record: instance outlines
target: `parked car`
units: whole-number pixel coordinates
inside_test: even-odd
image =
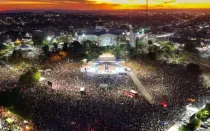
[[[197,129],[195,130],[197,131],[205,131],[207,129],[201,128]]]
[[[202,123],[201,127],[207,129],[209,127],[207,125],[203,125]]]
[[[0,61],[0,67],[6,67],[6,63],[4,61]]]

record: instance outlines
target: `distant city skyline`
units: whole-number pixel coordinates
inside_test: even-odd
[[[111,10],[130,9],[143,9],[145,8],[146,0],[62,0],[11,0],[1,0],[0,3],[0,11],[11,10],[50,10],[54,9],[69,10]],[[152,9],[200,9],[198,8],[206,9],[210,9],[210,1],[208,0],[149,0],[149,8]]]

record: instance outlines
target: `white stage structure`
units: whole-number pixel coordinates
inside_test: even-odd
[[[113,55],[109,54],[104,54],[102,55],[98,58],[96,62],[89,62],[88,64],[81,68],[81,72],[88,73],[105,74],[113,74],[126,73],[127,71],[131,71],[131,69],[123,65],[126,62],[123,60],[116,60],[116,59]]]

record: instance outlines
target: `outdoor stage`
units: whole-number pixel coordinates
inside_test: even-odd
[[[81,72],[88,73],[105,74],[114,74],[125,73],[129,71],[131,71],[131,69],[125,66],[123,65],[125,65],[125,61],[123,60],[116,60],[114,56],[109,54],[104,54],[100,56],[97,61],[94,62],[92,61],[88,63],[84,66],[81,68]]]
[[[139,80],[137,76],[131,71],[131,69],[125,66],[125,61],[121,60],[116,60],[114,56],[109,54],[104,54],[100,56],[96,62],[90,62],[86,65],[81,68],[81,72],[87,73],[100,74],[123,74],[127,75],[132,79],[134,83],[137,87],[137,91],[141,93],[148,101],[150,104],[154,104],[153,98],[152,97],[143,85]]]

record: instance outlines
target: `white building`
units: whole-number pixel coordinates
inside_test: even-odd
[[[126,41],[127,39],[131,45],[131,46],[135,47],[136,45],[136,33],[133,32],[133,30],[132,26],[127,25],[123,25],[118,28],[112,29],[109,30],[105,28],[101,22],[99,23],[101,24],[96,24],[95,28],[88,28],[80,29],[75,32],[75,40],[79,41],[81,43],[86,40],[94,41],[100,46],[113,46],[118,44],[119,37],[126,37]]]

